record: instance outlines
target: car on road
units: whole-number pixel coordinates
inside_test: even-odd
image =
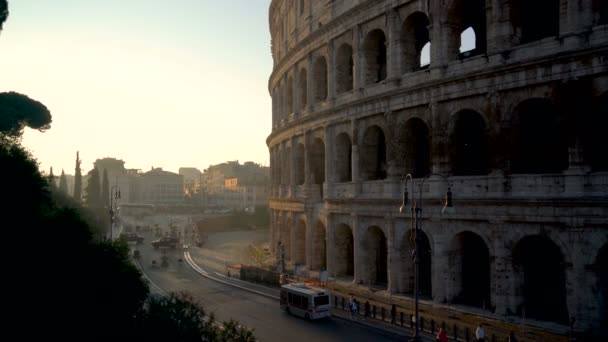
[[[156,240],[151,243],[154,248],[157,249],[161,247],[173,248],[177,248],[179,242],[178,238],[174,237],[165,236],[160,238]]]
[[[121,240],[122,239],[123,239],[128,242],[136,242],[136,244],[140,244],[143,243],[144,239],[145,238],[137,233],[129,232],[125,232],[120,235]]]

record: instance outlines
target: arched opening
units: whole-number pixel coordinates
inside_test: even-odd
[[[608,24],[608,1],[604,0],[593,0],[593,4],[594,24],[597,25],[601,25]]]
[[[319,102],[323,101],[327,99],[328,90],[328,86],[327,69],[327,65],[325,57],[321,56],[314,61],[313,67],[313,78],[314,96],[315,102]]]
[[[524,101],[516,107],[514,118],[514,129],[515,133],[511,164],[513,173],[555,173],[563,171],[568,165],[567,139],[562,139],[560,115],[548,99],[535,98]]]
[[[290,185],[291,183],[291,157],[292,159],[291,151],[291,147],[287,147],[286,149],[284,167],[283,167],[285,178],[285,184]]]
[[[352,147],[350,137],[345,133],[340,133],[336,138],[336,164],[335,162],[336,181],[340,183],[345,182],[350,182],[352,179]]]
[[[354,276],[354,243],[352,229],[347,225],[341,224],[336,228],[335,235],[335,246],[336,250],[335,261],[335,271],[337,276]]]
[[[531,318],[567,324],[569,316],[567,311],[565,278],[564,259],[559,247],[546,236],[535,235],[525,237],[516,244],[513,250],[513,258],[515,277],[519,279],[520,285],[518,293],[522,294],[521,305],[516,309],[520,315]]]
[[[296,229],[295,252],[295,263],[301,265],[306,265],[306,221],[300,220],[297,225]]]
[[[595,107],[590,116],[585,123],[585,133],[581,138],[583,146],[584,156],[590,166],[592,171],[608,171],[608,154],[605,147],[605,131],[608,126],[608,93],[606,93],[595,99],[594,104]]]
[[[287,85],[286,104],[286,114],[288,115],[294,112],[293,101],[293,81],[292,77],[289,77],[287,81]]]
[[[316,138],[313,143],[310,155],[311,161],[311,171],[313,178],[311,181],[311,184],[323,184],[325,181],[325,147],[324,142],[320,138]]]
[[[387,78],[387,57],[386,38],[384,32],[378,28],[368,33],[365,39],[363,45],[364,84],[367,85],[377,83]]]
[[[426,124],[420,118],[412,118],[407,121],[404,126],[402,138],[399,140],[399,144],[402,148],[404,154],[403,158],[404,158],[403,166],[406,174],[410,173],[416,178],[425,176],[430,173],[430,138],[429,131]]]
[[[600,250],[597,256],[595,263],[595,269],[597,273],[597,278],[598,282],[597,285],[599,297],[599,310],[600,312],[599,317],[600,327],[608,327],[608,244],[605,244]],[[603,331],[604,334],[608,335],[607,331]]]
[[[301,110],[305,108],[307,104],[307,73],[306,69],[302,68],[299,73],[298,97],[298,109]]]
[[[336,61],[335,71],[336,69],[336,93],[342,93],[354,90],[353,89],[353,80],[354,70],[353,51],[350,45],[345,43],[340,46],[337,51],[336,58],[335,63]]]
[[[448,15],[449,23],[446,27],[451,30],[448,42],[448,51],[453,60],[457,57],[464,58],[475,55],[486,53],[486,39],[487,35],[486,24],[486,8],[485,4],[486,0],[455,0],[451,7]]]
[[[543,38],[555,36],[559,35],[560,7],[560,0],[537,0],[533,1],[525,0],[511,0],[511,22],[513,25],[515,34],[519,39],[522,44],[538,40]]]
[[[428,29],[429,21],[426,15],[421,12],[416,12],[407,17],[402,26],[400,40],[401,38],[401,54],[403,59],[402,68],[402,73],[414,71],[419,69],[424,65],[430,64],[430,50],[428,54],[428,58],[423,58],[423,48],[428,45],[430,45],[430,37]]]
[[[452,243],[452,248],[449,256],[450,262],[450,276],[454,282],[453,286],[455,291],[453,301],[456,303],[478,307],[486,309],[491,309],[490,284],[490,257],[488,247],[482,238],[478,235],[469,231],[465,231],[455,236]]]
[[[313,250],[314,252],[312,260],[312,269],[317,270],[327,270],[326,255],[326,229],[324,224],[320,220],[317,224],[314,234],[313,243]]]
[[[419,230],[418,255],[420,261],[419,266],[419,294],[423,296],[431,297],[432,293],[432,253],[429,240],[426,234],[421,230]],[[405,285],[404,292],[410,294],[414,294],[415,286],[415,261],[414,257],[415,245],[415,230],[409,230],[404,237],[401,248],[402,252],[403,267],[404,284]]]
[[[305,181],[305,148],[303,144],[299,143],[296,148],[295,163],[295,177],[296,185],[303,185]]]
[[[285,259],[287,260],[291,260],[292,254],[292,222],[290,217],[287,221],[286,225],[282,226],[281,240],[285,247]],[[284,223],[284,220],[280,219],[282,223]]]
[[[387,260],[388,256],[387,241],[382,229],[376,226],[372,226],[366,230],[362,244],[364,255],[366,255],[364,263],[364,272],[365,282],[369,281],[373,284],[385,285],[388,283],[387,268]]]
[[[429,42],[427,43],[426,43],[422,49],[421,53],[420,66],[421,69],[427,68],[430,66],[431,58],[431,43]]]
[[[370,127],[365,131],[360,148],[360,170],[362,180],[380,180],[385,179],[387,175],[386,152],[386,147],[385,136],[381,128],[375,125]]]
[[[484,120],[480,114],[471,110],[463,110],[456,114],[454,118],[455,122],[450,145],[453,173],[456,175],[480,175],[487,174],[488,170],[488,141],[486,131],[486,126]]]

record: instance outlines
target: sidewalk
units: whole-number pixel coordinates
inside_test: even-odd
[[[386,317],[382,320],[379,313],[376,314],[376,318],[372,317],[371,312],[369,318],[365,319],[362,311],[354,320],[350,316],[350,312],[341,308],[341,299],[345,297],[341,293],[334,296],[333,292],[331,296],[332,314],[333,318],[346,321],[350,324],[357,324],[391,337],[398,341],[407,341],[413,332],[405,322],[400,321],[398,316],[398,325],[390,324],[390,318]],[[279,288],[270,287],[240,280],[236,278],[227,276],[224,269],[218,269],[217,263],[205,261],[209,260],[207,256],[203,255],[201,249],[197,248],[190,248],[186,251],[189,252],[192,262],[199,266],[208,278],[261,295],[278,300],[279,298]],[[435,342],[434,337],[429,334],[421,334],[421,341],[426,342]],[[403,323],[403,326],[399,325]]]

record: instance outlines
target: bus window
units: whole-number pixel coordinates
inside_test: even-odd
[[[297,306],[301,306],[301,299],[302,297],[298,295],[294,295],[292,296],[293,300],[293,305]]]
[[[314,306],[317,307],[323,305],[328,305],[329,303],[329,296],[325,296],[318,296],[314,298]]]
[[[288,301],[289,303],[293,303],[293,295],[290,293],[288,293]]]
[[[302,307],[306,309],[308,308],[308,298],[306,297],[302,297]]]

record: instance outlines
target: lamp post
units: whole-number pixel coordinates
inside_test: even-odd
[[[115,185],[111,187],[110,196],[110,208],[109,212],[110,216],[110,241],[114,240],[113,239],[113,227],[115,219],[114,218],[114,212],[115,214],[114,205],[114,200],[118,201],[117,200],[121,198],[121,196],[120,189],[118,185]]]
[[[417,203],[415,200],[415,193],[413,181],[413,177],[411,174],[407,174],[405,178],[405,184],[402,201],[402,204],[399,209],[400,213],[403,213],[406,209],[408,198],[408,180],[410,181],[412,189],[410,203],[411,201],[411,226],[414,233],[414,285],[415,315],[414,319],[415,327],[414,335],[411,341],[420,342],[419,313],[419,266],[420,262],[419,257],[419,251],[418,247],[420,240],[420,221],[422,213],[422,191],[424,183],[430,176],[439,176],[448,184],[447,189],[444,206],[441,213],[453,211],[452,194],[448,178],[440,174],[430,173],[422,178],[419,188],[419,199]]]

